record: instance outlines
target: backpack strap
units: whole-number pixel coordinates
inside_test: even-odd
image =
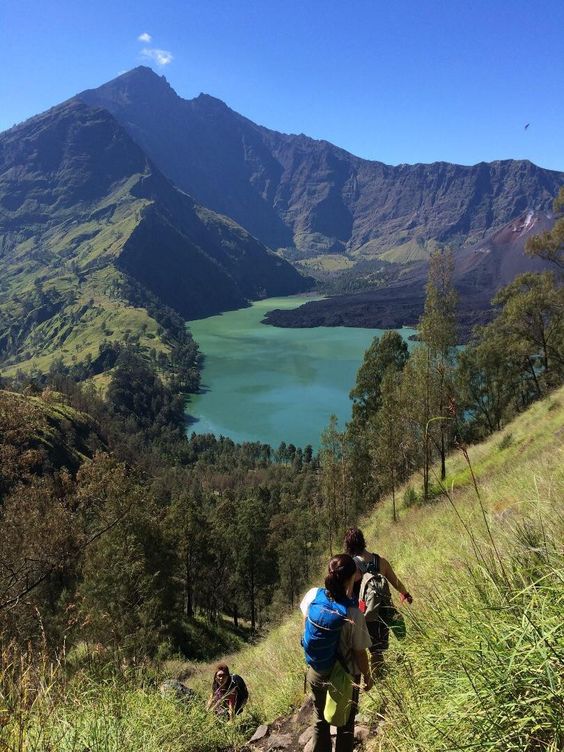
[[[340,651],[341,650],[337,650],[336,656],[336,661],[338,661],[341,665],[345,672],[350,675],[350,671]]]
[[[380,558],[378,554],[374,553],[372,555],[375,568],[377,573],[380,574]]]
[[[366,601],[366,592],[369,582],[374,579],[376,575],[370,572],[366,572],[363,576],[360,586],[359,593],[359,600]]]

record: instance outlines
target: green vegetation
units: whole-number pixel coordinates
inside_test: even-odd
[[[362,713],[384,724],[373,748],[384,750],[455,750],[471,745],[487,750],[559,750],[562,740],[560,705],[562,693],[562,552],[560,544],[564,527],[560,504],[564,480],[562,451],[555,451],[555,439],[562,434],[564,421],[564,389],[559,390],[514,420],[505,432],[469,449],[469,459],[478,482],[478,498],[469,468],[462,451],[449,458],[443,493],[431,504],[399,505],[399,522],[392,522],[391,498],[384,499],[362,525],[373,546],[386,554],[409,583],[415,604],[403,609],[408,623],[408,641],[391,644],[388,674],[363,701]],[[271,720],[302,700],[303,668],[299,637],[301,619],[295,616],[258,644],[227,658],[248,681],[251,691],[250,717],[231,726],[203,714],[202,707],[212,669],[201,665],[187,680],[200,694],[189,710],[178,700],[160,697],[155,686],[166,672],[187,675],[195,668],[171,661],[157,674],[147,666],[107,672],[100,647],[68,655],[65,662],[48,670],[49,662],[23,665],[19,656],[4,655],[3,702],[15,711],[0,733],[3,741],[33,751],[55,744],[57,749],[142,750],[238,749],[249,736],[253,721]],[[439,484],[440,465],[431,472]]]
[[[269,251],[233,221],[197,205],[165,179],[109,113],[72,99],[0,135],[0,252],[2,256],[2,279],[0,283],[0,374],[11,378],[19,372],[44,374],[56,364],[71,370],[77,378],[95,377],[114,366],[102,355],[117,342],[133,346],[166,378],[171,375],[181,385],[195,387],[192,370],[197,368],[197,355],[184,328],[183,320],[243,306],[250,299],[302,291],[312,284],[289,265]],[[91,368],[93,360],[104,366]]]
[[[354,266],[350,258],[342,254],[322,254],[322,255],[304,259],[296,264],[301,268],[310,272],[335,272],[349,269]]]
[[[382,750],[500,749],[555,752],[561,747],[562,579],[562,461],[564,341],[562,288],[552,274],[522,275],[496,296],[497,314],[456,361],[451,254],[438,251],[432,259],[419,344],[410,356],[397,333],[388,333],[368,349],[353,392],[353,422],[341,433],[333,418],[322,438],[320,457],[292,445],[239,444],[209,436],[186,437],[181,392],[197,382],[197,351],[180,318],[129,280],[121,291],[132,303],[144,295],[144,308],[174,339],[170,357],[145,350],[139,341],[106,344],[95,359],[69,367],[58,361],[46,375],[14,379],[0,395],[0,686],[3,710],[0,739],[7,749],[38,750],[238,749],[259,720],[271,720],[299,703],[303,684],[298,616],[281,623],[259,644],[240,648],[294,607],[319,570],[321,557],[340,548],[344,529],[364,515],[368,541],[392,560],[416,599],[405,611],[410,637],[390,651],[387,675],[363,702],[365,714],[383,727],[377,743]],[[248,682],[252,694],[248,712],[232,726],[203,712],[211,671],[205,661],[233,648],[230,660]],[[198,692],[189,705],[157,693],[158,681],[168,673],[188,679]],[[80,382],[112,370],[103,396]]]
[[[369,241],[354,251],[355,257],[366,258],[370,259],[375,257],[382,261],[394,264],[408,264],[416,261],[427,260],[439,247],[437,241],[433,239],[425,239],[423,235],[417,235],[417,228],[404,232],[405,241],[397,243],[392,247],[382,252],[382,243],[378,240],[373,240]],[[424,228],[419,228],[420,231],[424,233]]]
[[[411,607],[401,607],[408,624],[408,640],[400,643],[392,639],[386,678],[363,700],[361,712],[376,722],[383,721],[383,731],[373,743],[375,750],[457,750],[472,744],[483,750],[558,750],[562,742],[561,708],[564,635],[560,616],[564,602],[562,579],[564,563],[561,543],[564,526],[561,503],[564,480],[562,444],[554,450],[564,430],[564,388],[514,420],[503,433],[468,449],[470,466],[460,450],[448,458],[444,489],[432,503],[398,504],[399,522],[393,522],[391,496],[387,497],[360,523],[372,547],[386,555],[408,584],[415,600]],[[227,659],[250,681],[254,708],[262,718],[272,719],[303,700],[303,658],[299,643],[301,620],[297,615],[259,644]],[[433,481],[440,487],[440,464],[432,468]],[[415,476],[399,490],[403,492],[420,483]],[[498,446],[509,433],[513,438],[505,449]],[[479,497],[473,485],[470,464],[477,478]],[[201,670],[206,679],[210,669]]]
[[[166,362],[168,370],[178,370],[177,353],[189,339],[179,316],[172,326],[170,320],[174,315],[147,290],[117,267],[116,262],[140,221],[149,202],[131,195],[132,186],[143,176],[135,175],[113,186],[111,192],[83,213],[88,218],[70,218],[68,211],[53,212],[47,225],[29,223],[25,233],[8,233],[5,240],[6,252],[3,258],[3,278],[0,290],[0,373],[7,378],[20,373],[47,373],[50,368],[63,366],[70,370],[84,369],[83,379],[102,372],[91,364],[95,361],[105,362],[101,355],[117,341],[136,345],[145,357],[155,362]],[[187,368],[198,367],[194,359]]]

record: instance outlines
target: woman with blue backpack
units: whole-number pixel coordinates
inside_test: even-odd
[[[373,684],[367,650],[372,643],[364,618],[353,595],[355,580],[360,576],[353,558],[346,554],[333,557],[330,561],[324,588],[314,588],[307,593],[300,605],[304,618],[304,634],[302,642],[308,667],[307,682],[312,692],[314,703],[314,713],[313,752],[331,752],[330,721],[338,727],[335,752],[352,752],[354,741],[354,724],[358,703],[361,674],[364,678],[364,691],[369,690]]]

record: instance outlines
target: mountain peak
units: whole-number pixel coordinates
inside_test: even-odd
[[[530,208],[548,209],[562,181],[562,175],[533,167],[529,162],[505,161],[464,167],[444,162],[395,167],[358,158],[324,140],[315,140],[303,135],[281,134],[253,123],[217,98],[204,92],[189,100],[177,95],[165,79],[144,65],[82,97],[86,102],[107,108],[173,183],[208,207],[234,219],[271,248],[294,248],[305,254],[361,252],[371,257],[398,260],[425,259],[430,241],[474,246]]]
[[[137,79],[156,82],[157,81],[164,82],[169,86],[171,86],[164,75],[160,76],[150,67],[145,65],[140,65],[121,74],[107,83],[110,83],[121,80],[126,80]]]
[[[124,103],[139,100],[143,101],[152,100],[162,101],[173,99],[178,99],[178,96],[167,80],[164,75],[160,76],[150,67],[141,65],[124,73],[95,89],[88,89],[77,96],[91,104],[102,105],[101,99],[109,96]]]

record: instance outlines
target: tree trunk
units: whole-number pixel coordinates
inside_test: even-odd
[[[539,398],[543,395],[542,394],[539,383],[538,382],[533,363],[531,361],[529,357],[527,360],[535,385],[537,391],[537,395]]]
[[[430,448],[431,444],[429,434],[430,408],[430,371],[431,367],[430,362],[430,350],[427,346],[427,364],[425,378],[425,412],[424,416],[425,422],[424,449],[423,485],[424,502],[428,502],[429,492],[430,453]]]
[[[392,484],[392,496],[393,518],[393,523],[397,522],[396,506],[395,493],[395,484],[394,469],[392,468],[391,478]]]
[[[238,620],[238,608],[237,604],[233,604],[233,620],[234,628],[237,629],[239,625]]]
[[[251,618],[251,630],[254,632],[256,628],[256,614],[255,591],[255,579],[254,568],[252,568],[250,575],[250,596]]]
[[[446,456],[445,441],[444,430],[441,421],[441,480],[444,481],[446,477]]]
[[[189,551],[187,551],[185,559],[185,576],[184,599],[184,612],[186,617],[190,619],[194,617],[193,596],[193,592],[191,578],[191,556]]]

